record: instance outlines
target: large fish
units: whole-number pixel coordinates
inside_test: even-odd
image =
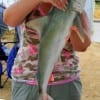
[[[62,11],[56,8],[53,8],[47,16],[41,17],[32,21],[28,22],[27,25],[29,27],[34,29],[39,33],[41,37],[40,41],[39,54],[39,61],[37,79],[38,77],[39,93],[40,93],[39,100],[54,100],[49,96],[48,95],[48,99],[46,98],[47,94],[47,89],[48,81],[53,70],[54,65],[56,62],[66,42],[66,38],[68,38],[70,34],[70,28],[73,24],[74,19],[76,18],[77,20],[78,26],[80,27],[80,31],[83,31],[81,33],[85,32],[82,30],[81,25],[81,23],[79,26],[80,20],[79,14],[75,11],[73,10],[73,6],[75,2],[75,0],[69,0],[69,4],[66,10],[64,11]],[[84,35],[82,34],[81,36],[83,37]]]

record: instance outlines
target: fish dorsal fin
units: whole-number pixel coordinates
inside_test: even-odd
[[[85,34],[85,31],[80,18],[80,15],[77,15],[75,19],[73,24],[76,26],[77,26],[79,32],[77,32],[77,34],[83,43],[85,40],[85,36],[84,38]]]

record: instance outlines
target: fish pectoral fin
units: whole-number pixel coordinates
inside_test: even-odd
[[[26,24],[26,26],[37,31],[40,35],[41,34],[44,27],[47,23],[48,21],[48,16],[43,16],[45,17],[41,17],[28,21]]]
[[[79,15],[77,15],[74,21],[74,25],[77,26],[78,30],[78,32],[77,33],[82,42],[84,42],[85,38],[84,40],[85,32],[84,27],[83,26]]]

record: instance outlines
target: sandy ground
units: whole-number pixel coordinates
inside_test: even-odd
[[[86,52],[82,53],[79,53],[80,59],[80,64],[82,68],[81,77],[83,85],[83,93],[82,100],[100,100],[100,76],[99,78],[100,72],[100,66],[99,68],[100,64],[100,51],[99,53],[100,49],[100,43],[92,43],[92,45],[88,48]]]
[[[82,100],[100,100],[100,76],[99,78],[100,72],[100,43],[97,43],[93,42],[89,48],[88,48],[86,52],[82,53],[79,53],[80,60],[81,70],[81,77],[83,85],[83,91]],[[0,89],[0,100],[4,99],[5,100],[10,100],[11,92],[11,80],[8,80],[8,81],[4,88],[2,89]]]

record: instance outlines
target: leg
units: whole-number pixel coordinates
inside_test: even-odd
[[[72,82],[61,85],[51,86],[48,87],[48,94],[50,94],[51,98],[52,96],[54,100],[81,100],[81,99],[82,85],[80,79],[78,79]]]
[[[12,85],[12,99],[10,100],[37,100],[37,98],[39,94],[38,95],[38,90],[37,86],[33,86],[25,84],[26,83],[13,82]]]
[[[81,100],[82,89],[82,85],[80,79],[78,79],[76,80],[71,83],[70,84],[70,100]]]

